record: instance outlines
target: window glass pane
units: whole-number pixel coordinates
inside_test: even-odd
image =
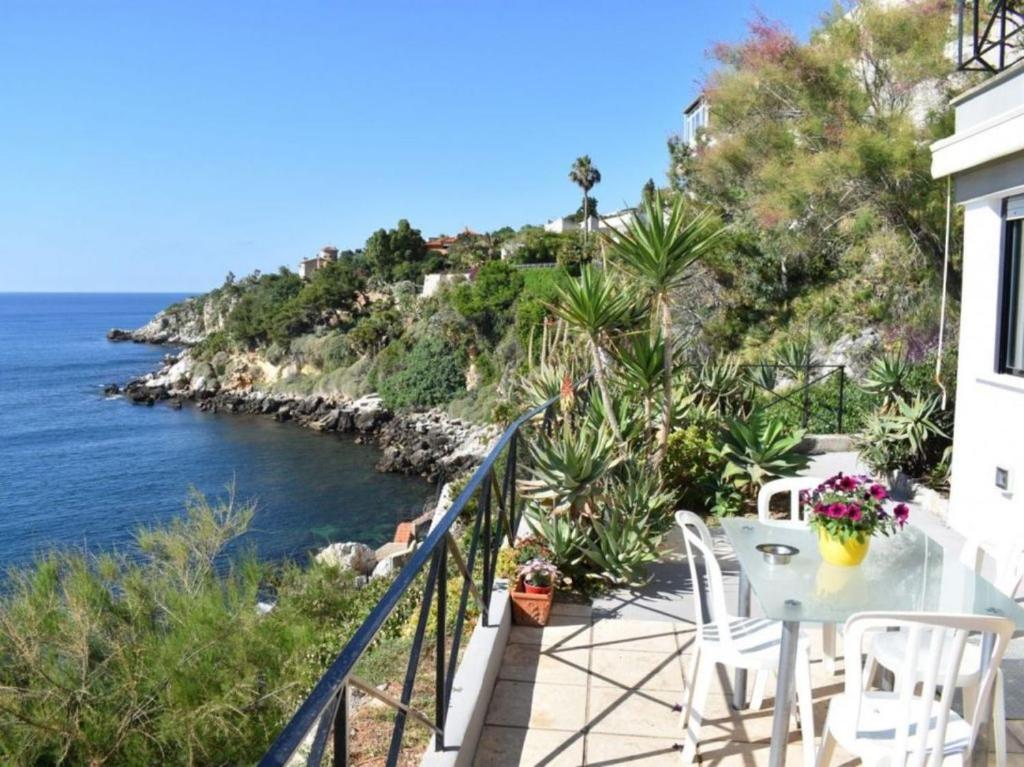
[[[1006,243],[1007,247],[1005,276],[1006,280],[1004,341],[1005,349],[1004,364],[1007,372],[1024,374],[1024,291],[1021,277],[1022,241],[1022,220],[1008,222]]]

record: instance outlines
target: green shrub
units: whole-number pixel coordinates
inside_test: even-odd
[[[140,531],[134,552],[96,557],[77,551],[46,553],[34,565],[9,571],[0,604],[0,749],[5,764],[49,764],[174,765],[255,763],[327,666],[390,584],[386,578],[355,589],[351,574],[323,567],[273,566],[246,555],[228,560],[224,548],[246,530],[253,508],[227,500],[213,506],[197,494],[188,501],[188,516],[165,527]],[[397,636],[421,593],[414,587],[378,636],[380,643]],[[274,609],[264,615],[255,607],[272,590],[277,598]]]
[[[434,337],[427,337],[419,341],[399,361],[401,368],[396,372],[379,379],[379,391],[389,408],[428,407],[445,404],[464,391],[465,381],[462,362],[462,354],[441,339]]]
[[[475,325],[482,335],[493,343],[500,338],[510,320],[509,311],[523,288],[524,281],[519,271],[503,261],[490,261],[481,266],[471,281],[457,285],[450,293],[450,304],[463,316]]]
[[[838,374],[833,374],[826,379],[812,384],[807,390],[808,408],[807,432],[818,434],[835,433],[838,427],[837,415],[839,402],[839,383]],[[789,389],[777,391],[777,397],[762,390],[757,393],[757,403],[771,416],[779,420],[789,429],[802,428],[803,408],[803,394],[795,385]],[[851,434],[860,430],[877,404],[876,396],[858,387],[848,377],[843,388],[843,433]],[[777,399],[791,395],[782,401]]]
[[[714,504],[714,494],[717,482],[725,467],[725,461],[716,450],[716,437],[719,426],[704,422],[697,422],[688,425],[670,434],[668,451],[662,470],[667,484],[676,490],[682,508],[698,512],[709,512]]]
[[[216,331],[209,334],[198,343],[194,345],[191,349],[193,357],[198,360],[210,360],[217,354],[223,352],[229,352],[231,347],[229,335],[224,331]]]

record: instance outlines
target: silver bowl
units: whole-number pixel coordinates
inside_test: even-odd
[[[760,544],[755,546],[756,550],[760,551],[768,564],[774,565],[778,564],[781,565],[788,564],[793,556],[800,552],[798,548],[784,544],[770,543]]]

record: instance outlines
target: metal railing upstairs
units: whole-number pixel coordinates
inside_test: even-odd
[[[355,688],[395,710],[386,765],[396,765],[401,755],[405,725],[410,718],[433,733],[435,749],[444,750],[446,721],[461,643],[472,597],[484,626],[489,624],[488,608],[494,584],[498,553],[504,539],[513,545],[520,518],[516,493],[520,433],[534,420],[543,416],[543,426],[549,426],[559,399],[555,397],[519,417],[504,432],[442,518],[436,523],[369,615],[341,651],[260,761],[261,767],[282,767],[289,764],[321,765],[329,754],[335,767],[349,765],[351,716],[350,693]],[[354,671],[391,614],[419,583],[418,575],[427,570],[403,685],[397,698],[360,678]],[[435,612],[436,636],[434,667],[434,710],[432,715],[413,706],[412,698],[433,608]],[[449,558],[462,579],[450,647],[446,647]],[[476,504],[470,541],[465,556],[453,534],[453,526],[475,498]]]
[[[1001,72],[1024,59],[1024,0],[957,0],[957,37],[958,69],[962,71],[982,71],[994,73]]]
[[[834,407],[830,408],[834,421],[836,434],[844,434],[844,418],[846,407],[846,371],[844,365],[810,364],[800,368],[795,385],[781,392],[760,383],[754,372],[767,369],[772,371],[772,380],[780,372],[792,374],[793,368],[786,365],[772,365],[753,364],[740,366],[747,372],[748,379],[768,395],[770,401],[762,407],[769,411],[773,408],[788,402],[799,403],[801,415],[800,426],[806,430],[811,424],[812,412],[812,389],[816,386],[825,384],[831,379],[837,380],[838,391]]]

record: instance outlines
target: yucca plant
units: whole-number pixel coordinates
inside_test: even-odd
[[[761,390],[769,392],[773,392],[778,385],[778,366],[767,363],[758,363],[746,367],[744,370],[744,376],[748,384],[752,386],[755,390]]]
[[[907,383],[911,372],[911,364],[905,355],[895,353],[882,355],[871,362],[861,385],[863,390],[880,397],[882,410],[889,411],[896,407],[897,400],[906,398],[908,394],[908,387]]]
[[[645,420],[649,425],[653,412],[654,400],[662,386],[662,378],[665,361],[665,344],[660,332],[641,332],[635,334],[617,347],[615,354],[617,365],[617,378],[623,390],[642,402]]]
[[[796,475],[808,466],[808,457],[796,450],[806,433],[802,430],[790,431],[778,420],[765,415],[763,411],[755,411],[746,418],[726,418],[717,452],[726,464],[721,478],[734,487],[749,500],[753,500],[759,490],[767,481],[779,477]]]
[[[631,298],[602,271],[597,270],[588,265],[583,267],[578,278],[559,285],[557,302],[549,307],[552,312],[583,334],[587,340],[592,361],[595,380],[608,412],[613,411],[608,385],[605,357],[607,350],[606,340],[610,335],[630,327],[637,318],[637,309]],[[622,438],[613,422],[612,427],[617,437]]]
[[[605,237],[615,263],[650,295],[653,315],[660,327],[661,336],[666,340],[662,380],[663,384],[662,420],[659,432],[658,464],[664,459],[672,424],[673,354],[673,329],[670,294],[684,284],[690,275],[694,264],[712,250],[724,229],[715,217],[706,211],[696,215],[687,214],[684,195],[677,195],[670,205],[666,205],[659,191],[643,203],[639,216],[635,216],[624,231],[610,230]]]

